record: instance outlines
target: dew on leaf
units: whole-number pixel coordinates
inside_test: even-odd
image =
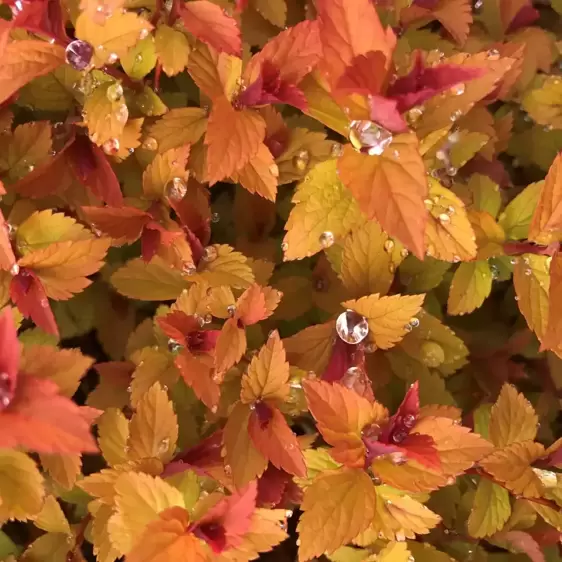
[[[118,139],[116,138],[111,138],[109,139],[103,143],[102,148],[104,152],[108,155],[114,155],[118,153],[120,147],[120,143]]]
[[[391,239],[387,239],[384,243],[384,248],[385,252],[390,253],[391,253],[395,246],[395,244],[393,240]]]
[[[330,231],[325,231],[320,235],[319,240],[320,244],[322,248],[326,249],[330,247],[334,244],[334,236],[332,232]]]
[[[117,54],[115,53],[110,53],[108,57],[107,58],[107,62],[110,64],[112,64],[116,62],[119,58]]]
[[[227,308],[227,312],[230,317],[234,317],[234,316],[236,312],[236,306],[234,305],[228,305]]]
[[[220,217],[219,213],[213,212],[215,213],[212,213],[210,218],[211,222],[215,224],[219,222],[220,221]]]
[[[119,102],[122,98],[124,93],[122,85],[117,82],[107,87],[106,95],[107,99],[111,102]]]
[[[299,171],[303,171],[307,169],[310,161],[310,154],[308,150],[299,150],[293,158],[292,162],[294,167]]]
[[[183,179],[179,177],[174,177],[166,186],[166,195],[171,201],[178,202],[182,200],[185,196],[187,192],[187,186]]]
[[[66,61],[74,70],[82,71],[88,67],[94,54],[94,48],[89,42],[77,39],[68,44],[65,50],[65,57]]]
[[[10,274],[13,276],[17,276],[20,272],[20,266],[16,263],[12,265],[12,266],[10,269]]]
[[[357,151],[371,155],[381,155],[388,146],[392,143],[393,137],[391,132],[371,121],[363,120],[358,121],[356,120],[351,122],[350,129],[349,138],[352,145]]]
[[[453,86],[452,86],[450,90],[452,94],[457,96],[460,95],[464,94],[466,87],[464,83],[460,83]]]
[[[343,146],[342,144],[338,142],[334,142],[331,147],[330,154],[333,158],[339,158],[343,153]]]
[[[352,310],[349,309],[339,315],[336,321],[336,331],[341,340],[349,344],[358,344],[366,338],[369,332],[369,327],[367,319],[363,316]]]
[[[204,248],[203,252],[202,259],[207,262],[211,262],[213,261],[217,258],[218,254],[216,247],[212,246],[208,246]]]
[[[197,270],[195,264],[190,262],[184,262],[181,270],[184,275],[190,276],[196,273]]]
[[[438,219],[440,223],[449,223],[451,219],[450,220],[450,216],[446,213],[442,213],[438,215]]]

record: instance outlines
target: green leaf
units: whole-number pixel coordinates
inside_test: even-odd
[[[489,536],[501,530],[511,515],[511,508],[508,490],[484,478],[482,478],[479,483],[475,494],[473,507],[468,520],[468,530],[471,536],[478,538]]]
[[[121,59],[122,66],[129,77],[138,80],[144,78],[155,66],[157,58],[156,55],[154,39],[151,34],[145,38],[137,42],[135,46]]]
[[[460,264],[453,277],[447,304],[448,315],[461,315],[470,313],[481,306],[484,301],[490,294],[492,286],[493,276],[487,261],[477,261]]]
[[[529,185],[510,202],[500,216],[499,221],[500,226],[504,229],[507,239],[518,240],[527,238],[532,217],[537,204],[544,180]]]

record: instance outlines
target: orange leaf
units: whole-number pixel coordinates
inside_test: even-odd
[[[560,358],[562,351],[562,256],[561,252],[557,252],[553,257],[550,266],[549,308],[547,329],[542,342],[542,349],[552,349]]]
[[[374,484],[364,470],[344,468],[336,472],[329,472],[319,475],[305,491],[301,508],[304,512],[300,518],[297,529],[300,539],[299,560],[305,561],[320,555],[326,552],[330,553],[349,542],[370,525],[375,514],[376,497]]]
[[[9,226],[0,210],[0,269],[8,271],[13,267],[16,262],[16,258],[14,254],[8,232]]]
[[[240,397],[243,403],[253,403],[260,400],[270,399],[284,401],[288,395],[290,390],[288,385],[289,375],[289,365],[286,360],[286,354],[278,332],[276,331],[269,336],[266,344],[252,360],[246,373],[242,376]]]
[[[204,109],[195,107],[188,107],[186,108],[179,108],[171,110],[149,128],[149,135],[157,141],[159,153],[164,153],[171,149],[180,147],[189,144],[194,144],[204,135],[207,125],[207,114]]]
[[[6,46],[2,55],[2,63],[0,67],[0,104],[5,101],[23,86],[34,78],[47,74],[64,63],[65,57],[64,49],[59,45],[36,40],[19,40],[11,43]]]
[[[531,498],[536,497],[541,497],[544,491],[542,483],[538,475],[532,470],[531,463],[544,456],[545,450],[541,444],[530,441],[514,442],[507,447],[495,451],[480,462],[481,467],[514,494]]]
[[[196,357],[184,349],[175,359],[175,363],[187,385],[191,387],[199,399],[211,410],[216,409],[220,396],[220,388],[217,383],[213,381],[212,377],[213,367],[213,359],[209,356],[202,356]]]
[[[316,373],[322,373],[328,364],[331,356],[335,331],[333,322],[327,322],[327,323],[311,326],[284,340],[285,349],[290,363],[306,371],[312,371]]]
[[[329,75],[334,85],[357,55],[364,55],[371,51],[381,51],[388,60],[396,42],[396,38],[390,29],[385,32],[380,21],[374,4],[369,0],[322,0],[317,3],[318,16],[320,21],[320,34],[324,55],[319,66],[321,71]]]
[[[551,242],[560,240],[562,228],[562,152],[557,155],[552,164],[545,179],[531,223],[529,230],[528,239],[538,243],[547,245]]]
[[[262,197],[270,201],[275,201],[277,190],[279,171],[278,167],[269,149],[263,143],[260,144],[257,152],[243,168],[231,175],[233,181],[240,184],[252,194],[256,193]]]
[[[207,162],[208,180],[210,185],[230,176],[235,172],[241,169],[257,154],[265,136],[265,122],[261,116],[253,110],[245,109],[237,112],[225,97],[215,99],[208,122],[207,131],[205,142],[208,148],[207,155]]]
[[[225,470],[231,471],[233,482],[237,488],[241,488],[264,472],[267,466],[267,460],[255,446],[248,432],[248,425],[252,411],[248,405],[238,402],[231,411],[223,431],[223,455],[225,459]]]
[[[223,373],[239,362],[246,349],[247,343],[245,330],[239,327],[236,318],[230,318],[225,323],[222,328],[216,343],[215,352],[215,368],[218,373]]]
[[[157,154],[153,161],[147,166],[143,174],[143,191],[146,197],[152,199],[157,199],[165,196],[170,183],[176,178],[180,178],[181,182],[185,180],[186,174],[185,170],[190,151],[190,145],[186,145],[176,149],[171,149],[162,154]]]
[[[146,212],[134,207],[127,207],[82,207],[83,212],[94,228],[98,229],[118,242],[122,241],[131,243],[139,238],[145,225],[151,220],[151,216]]]
[[[277,408],[262,404],[258,404],[252,412],[249,419],[247,429],[253,443],[259,452],[263,455],[276,467],[290,474],[302,477],[306,476],[306,468],[301,450],[296,436],[290,428],[282,413]],[[260,419],[263,411],[267,419]]]
[[[424,254],[424,236],[427,214],[424,203],[428,188],[425,167],[418,150],[417,137],[413,134],[397,136],[389,148],[379,156],[371,156],[356,152],[350,145],[346,145],[344,152],[338,162],[338,168],[342,182],[346,185],[358,202],[362,211],[370,218],[375,218],[390,236],[395,237],[418,257],[422,258]]]
[[[426,466],[419,463],[414,460],[409,460],[404,464],[397,464],[387,457],[382,456],[374,459],[371,468],[372,472],[378,476],[382,482],[399,490],[414,492],[426,492],[435,490],[446,485],[449,477],[436,471],[430,469]]]
[[[202,41],[209,44],[218,51],[236,55],[240,54],[241,50],[241,40],[240,31],[237,25],[236,20],[226,14],[222,8],[211,2],[206,0],[197,0],[182,5],[180,14],[185,27],[189,32]]]
[[[257,284],[253,284],[245,290],[238,300],[236,306],[235,318],[241,320],[244,326],[252,325],[271,316],[275,310],[281,298],[281,294],[276,290],[269,287],[262,287]]]

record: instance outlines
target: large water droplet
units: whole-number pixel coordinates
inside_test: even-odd
[[[152,151],[156,151],[158,148],[158,143],[156,139],[152,137],[148,137],[143,141],[142,146],[142,148],[146,150]]]
[[[320,235],[319,240],[320,244],[322,248],[326,249],[330,247],[334,244],[334,236],[332,232],[330,231],[325,231]]]
[[[187,192],[187,186],[183,179],[179,177],[175,177],[166,185],[166,195],[171,201],[178,202],[183,199]]]
[[[122,85],[117,82],[107,87],[106,95],[107,99],[111,102],[119,102],[122,98],[124,93]]]
[[[88,67],[91,61],[94,51],[93,47],[90,43],[77,39],[68,44],[65,51],[65,58],[67,63],[76,70],[81,71]]]
[[[197,269],[194,263],[185,262],[182,267],[182,273],[185,275],[190,276],[196,273]]]
[[[119,151],[120,145],[119,140],[116,138],[111,138],[109,139],[103,143],[102,147],[104,152],[108,155],[114,155]]]
[[[217,250],[215,246],[208,246],[204,248],[203,252],[202,259],[207,262],[211,262],[215,260],[217,258],[218,254]]]
[[[437,368],[444,362],[445,358],[445,354],[443,349],[441,345],[436,342],[427,340],[423,342],[420,347],[420,355],[422,363],[428,367],[433,368]]]
[[[340,143],[336,142],[332,144],[330,153],[333,158],[339,158],[343,153],[343,145]]]
[[[375,122],[365,120],[359,121],[351,121],[349,137],[352,145],[357,151],[371,155],[381,155],[388,146],[392,143],[393,137],[391,132],[379,126]]]
[[[387,253],[391,253],[395,246],[395,242],[391,239],[387,239],[384,243],[384,249]]]
[[[305,171],[309,165],[310,159],[310,153],[306,150],[299,150],[293,158],[292,162],[293,162],[294,167],[301,171]]]
[[[339,315],[336,321],[336,331],[339,337],[345,342],[351,344],[358,344],[364,340],[367,336],[369,331],[369,327],[367,319],[363,316],[352,310],[347,310]]]

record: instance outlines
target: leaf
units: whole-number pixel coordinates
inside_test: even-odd
[[[205,143],[208,148],[207,155],[207,166],[208,180],[210,185],[230,176],[235,172],[242,169],[257,153],[265,137],[265,122],[260,115],[250,109],[235,110],[225,97],[215,98],[208,122]],[[205,0],[197,0],[197,3]]]
[[[180,13],[183,22],[186,29],[196,37],[211,46],[219,52],[225,52],[234,55],[239,55],[241,52],[241,40],[240,31],[235,20],[229,16],[218,6],[207,0],[196,0],[182,6]]]
[[[562,278],[562,257],[558,251],[552,258],[549,270],[550,277],[548,322],[545,335],[541,347],[545,349],[552,349],[559,357],[561,350],[561,335],[562,324],[559,312],[561,305],[560,299],[561,289],[560,285]]]
[[[132,379],[127,380],[130,385],[130,401],[132,406],[136,407],[138,402],[153,385],[158,382],[162,387],[166,386],[171,389],[178,380],[178,371],[174,364],[173,357],[170,353],[148,346],[150,342],[146,342],[147,346],[130,355],[136,366],[132,373]]]
[[[467,261],[476,257],[476,240],[474,231],[469,221],[464,205],[460,199],[449,190],[440,185],[438,181],[430,179],[429,199],[427,205],[430,211],[430,218],[427,225],[426,236],[427,251],[428,255],[444,261],[457,262],[462,260]]]
[[[157,62],[157,58],[155,48],[155,41],[152,35],[140,39],[133,48],[128,51],[121,59],[121,64],[127,75],[133,79],[140,80],[153,70]]]
[[[149,129],[149,135],[157,141],[158,148],[157,149],[160,154],[164,153],[174,148],[178,148],[187,144],[194,144],[202,137],[206,130],[207,126],[207,114],[204,109],[193,107],[185,107],[171,110],[153,124]]]
[[[201,260],[197,269],[197,273],[190,275],[189,280],[195,282],[204,282],[211,287],[228,286],[235,288],[246,288],[254,282],[254,276],[251,268],[245,256],[228,245],[222,244],[212,246],[216,252],[216,256],[211,260]]]
[[[220,388],[214,378],[216,376],[213,370],[213,359],[209,356],[201,356],[197,357],[186,351],[179,354],[176,358],[175,363],[187,385],[191,387],[196,395],[209,409],[213,410],[217,409],[220,397]]]
[[[548,296],[550,279],[549,275],[548,256],[525,254],[519,259],[514,268],[513,279],[515,291],[518,298],[518,305],[530,329],[534,331],[541,342],[547,329],[549,303]]]
[[[128,118],[129,110],[121,97],[117,100],[113,100],[111,96],[111,88],[118,87],[116,83],[110,82],[106,82],[99,85],[86,99],[84,103],[84,121],[88,128],[90,139],[99,146],[101,146],[108,141],[113,142],[121,136]]]
[[[64,49],[59,45],[37,40],[19,40],[8,44],[3,50],[2,56],[3,60],[0,72],[0,103],[4,102],[32,79],[49,73],[64,63]]]
[[[25,454],[21,452],[4,449],[0,453],[0,496],[2,500],[0,507],[0,521],[4,522],[9,519],[26,520],[39,513],[42,506],[44,494],[43,479],[34,461]]]
[[[248,424],[252,411],[247,405],[238,402],[231,411],[223,432],[223,438],[225,466],[230,467],[234,484],[239,489],[257,477],[261,476],[267,467],[267,459],[256,449],[248,432]]]
[[[388,292],[394,277],[394,269],[396,265],[393,260],[393,252],[394,242],[383,233],[377,222],[369,221],[359,228],[353,230],[345,240],[344,244],[340,277],[344,285],[351,295],[356,298],[370,294],[377,293],[384,295]]]
[[[127,556],[127,562],[165,562],[169,560],[180,562],[206,562],[208,557],[203,545],[194,535],[188,532],[189,522],[189,514],[182,508],[171,508],[161,513],[158,519],[149,523],[132,550]]]
[[[391,146],[379,156],[370,156],[356,152],[350,145],[346,145],[343,154],[338,161],[338,168],[341,180],[357,201],[361,210],[368,218],[377,220],[384,231],[401,242],[420,259],[424,254],[424,234],[427,218],[424,200],[427,195],[427,183],[425,167],[418,150],[417,137],[413,134],[395,136]]]
[[[259,400],[272,399],[283,401],[287,398],[290,389],[288,384],[289,376],[289,365],[286,360],[285,351],[278,332],[276,331],[269,336],[266,344],[252,360],[246,373],[242,376],[241,387],[241,401],[249,404]]]
[[[561,229],[562,231],[562,154],[559,154],[554,160],[547,174],[542,187],[537,205],[529,229],[529,239],[538,243],[546,245],[554,241],[558,241],[562,236]]]
[[[322,373],[328,364],[332,352],[334,332],[334,326],[333,322],[326,322],[328,323],[310,326],[290,337],[283,340],[288,359],[290,363],[306,371],[312,371],[316,373]]]
[[[529,401],[510,384],[504,384],[496,403],[492,406],[489,427],[489,437],[496,447],[506,447],[514,443],[534,440],[537,432],[538,417]]]
[[[174,76],[184,70],[187,66],[191,48],[187,38],[184,33],[165,24],[160,24],[157,28],[155,35],[155,49],[160,63],[165,74],[169,76]],[[185,111],[187,108],[175,111]]]
[[[133,299],[154,301],[175,300],[188,285],[187,281],[183,277],[180,272],[170,267],[160,258],[156,256],[148,264],[139,258],[131,260],[124,266],[115,271],[111,277],[111,283],[119,293]]]
[[[364,316],[369,324],[369,340],[376,344],[380,349],[389,349],[402,339],[409,331],[408,325],[411,319],[420,311],[425,295],[415,295],[407,296],[397,295],[382,297],[376,294],[356,300],[348,300],[341,305]]]
[[[344,71],[358,55],[363,55],[373,51],[381,51],[388,59],[396,41],[394,34],[384,31],[374,5],[368,0],[322,0],[317,7],[320,24],[320,36],[323,48],[324,54],[320,67],[321,71],[329,74],[332,84],[335,84]],[[362,29],[365,33],[358,33],[357,29]]]
[[[499,223],[503,228],[508,239],[527,239],[532,218],[537,205],[542,188],[543,182],[537,182],[529,185],[510,202],[501,214],[499,218]]]
[[[54,482],[55,482],[65,490],[72,490],[78,478],[82,471],[82,462],[80,454],[52,454],[42,453],[39,456],[43,469],[48,472]]]
[[[147,166],[143,174],[142,180],[144,193],[147,198],[154,199],[162,198],[167,195],[167,188],[174,178],[178,177],[183,180],[186,174],[185,170],[189,153],[189,146],[188,145],[175,149],[171,149],[161,154],[157,154],[153,161]]]
[[[467,524],[470,535],[476,538],[480,538],[492,535],[503,528],[511,514],[511,507],[509,499],[509,494],[507,490],[485,478],[481,478],[477,487],[471,512]]]
[[[215,351],[215,367],[217,372],[222,373],[226,371],[239,362],[246,350],[247,344],[245,330],[238,327],[237,320],[233,318],[226,321],[217,340]]]
[[[93,207],[87,206],[81,208],[88,221],[96,228],[105,234],[113,238],[115,243],[125,241],[131,243],[138,239],[147,223],[151,220],[151,216],[146,212],[134,207]]]
[[[139,460],[145,458],[159,458],[164,463],[169,462],[174,455],[178,436],[178,422],[171,402],[168,398],[167,392],[157,382],[138,400],[136,407],[136,411],[130,421],[129,456],[132,460]]]
[[[262,143],[259,147],[258,151],[243,168],[238,171],[233,173],[231,177],[233,181],[240,184],[250,193],[255,193],[270,201],[275,201],[277,190],[279,171],[274,159],[267,147]]]
[[[530,441],[520,441],[495,451],[480,462],[481,467],[497,481],[514,494],[530,498],[541,497],[543,493],[543,486],[539,476],[531,469],[531,464],[544,454],[544,447],[538,443]]]
[[[451,315],[461,315],[470,313],[481,306],[486,298],[490,295],[493,279],[492,273],[487,261],[476,261],[460,264],[453,277],[447,303],[447,312]]]
[[[341,469],[337,471],[329,472],[319,475],[305,491],[301,507],[304,513],[300,517],[297,529],[301,543],[299,549],[299,560],[308,560],[326,552],[330,553],[349,542],[369,526],[374,516],[376,499],[375,488],[367,474],[361,469]]]
[[[558,80],[555,76],[549,76],[539,88],[528,91],[523,99],[522,107],[539,124],[556,129],[562,129],[562,113],[560,109],[562,97],[562,89]],[[530,47],[534,43],[530,40]],[[536,48],[536,35],[535,38],[535,46]]]
[[[106,462],[111,466],[115,466],[124,463],[128,460],[128,443],[130,431],[129,426],[129,421],[119,409],[115,408],[108,408],[98,420],[98,443],[103,456]]]
[[[322,248],[321,235],[326,232],[330,232],[336,239],[346,234],[352,227],[362,223],[361,213],[355,201],[337,176],[337,165],[335,160],[329,160],[317,165],[297,187],[292,201],[295,205],[290,214],[285,226],[286,234],[284,238],[284,261],[304,258],[319,252]]]
[[[407,290],[408,293],[417,293],[428,292],[440,285],[443,280],[445,274],[450,268],[452,264],[427,257],[422,261],[418,260],[415,256],[408,256],[400,265],[399,273],[400,275],[400,280]]]
[[[115,62],[115,56],[124,57],[127,53],[141,38],[146,37],[153,27],[148,21],[137,14],[129,11],[116,10],[102,25],[98,24],[85,13],[79,15],[75,24],[75,33],[77,38],[96,46],[93,61],[96,67]]]
[[[160,478],[141,473],[127,472],[120,475],[115,484],[115,499],[116,513],[109,519],[108,530],[112,545],[122,554],[128,553],[132,548],[150,522],[157,520],[160,513],[171,507],[185,507],[181,492]]]
[[[290,474],[303,477],[307,474],[303,456],[297,438],[288,425],[282,413],[276,408],[270,408],[266,405],[257,405],[250,417],[248,424],[248,432],[257,450],[262,454],[277,468]],[[268,420],[264,423],[257,412],[259,407],[260,411],[267,409]]]
[[[65,396],[72,397],[78,388],[80,381],[94,362],[92,358],[85,356],[77,349],[57,349],[51,346],[41,345],[25,346],[21,358],[20,369],[30,375],[50,380],[57,384],[60,393]]]

